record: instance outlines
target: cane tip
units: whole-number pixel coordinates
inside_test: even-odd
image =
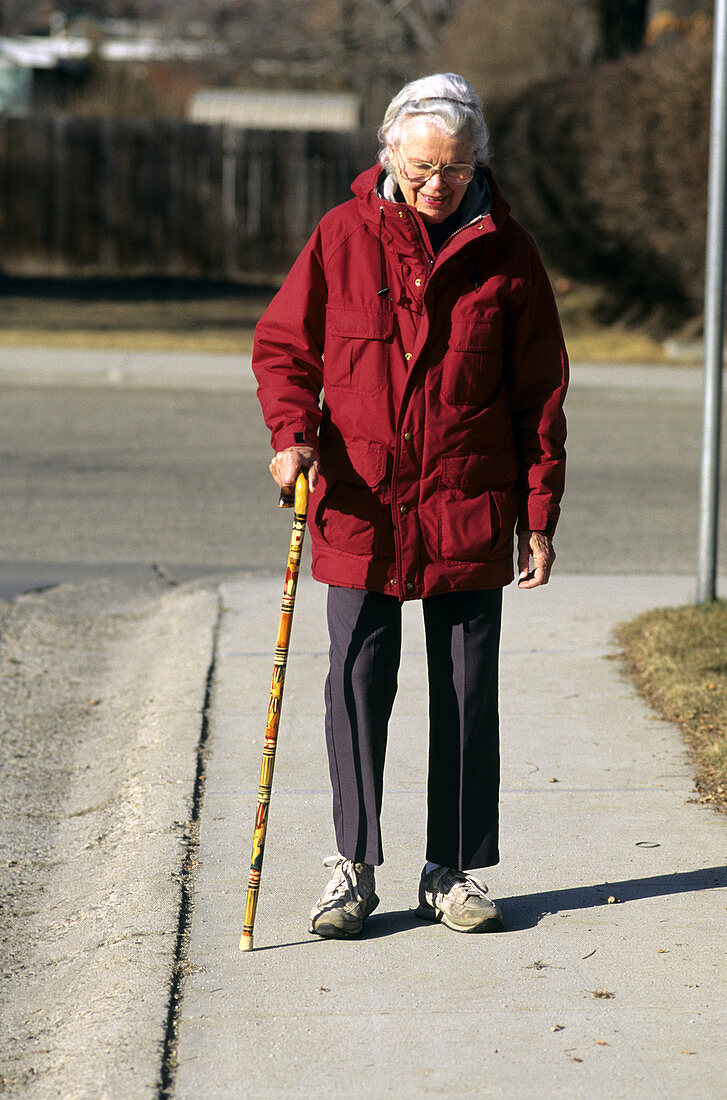
[[[240,941],[239,947],[240,951],[244,952],[248,952],[253,950],[253,935],[245,935],[243,934]]]

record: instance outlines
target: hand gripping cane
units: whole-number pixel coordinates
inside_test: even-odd
[[[263,751],[247,896],[242,934],[239,946],[241,951],[251,951],[253,947],[253,931],[263,862],[267,823],[273,776],[289,644],[308,505],[308,484],[306,472],[298,475],[294,491],[290,488],[281,489],[279,507],[294,507],[294,517],[281,606]]]

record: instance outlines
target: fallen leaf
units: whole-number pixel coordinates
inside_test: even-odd
[[[551,1027],[551,1032],[557,1032],[561,1031],[565,1029],[565,1025],[556,1024],[552,1026]]]
[[[613,895],[609,895],[607,899],[607,904],[616,904],[620,903],[620,899]]]
[[[606,990],[593,990],[592,994],[594,998],[605,999],[612,999],[616,996],[614,993]]]

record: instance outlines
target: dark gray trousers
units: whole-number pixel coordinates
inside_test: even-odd
[[[429,758],[426,859],[461,871],[498,863],[499,744],[498,667],[502,590],[492,590],[440,594],[422,600],[425,627],[429,694]],[[401,606],[398,600],[382,594],[331,586],[328,593],[328,622],[330,641],[330,668],[325,687],[327,745],[333,796],[333,816],[339,853],[347,859],[378,865],[383,861],[380,821],[388,724],[396,693],[401,645]]]

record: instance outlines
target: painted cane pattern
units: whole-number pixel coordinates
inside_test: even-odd
[[[308,486],[306,474],[300,474],[295,485],[293,525],[283,590],[281,609],[273,662],[273,669],[262,757],[260,779],[246,902],[240,948],[244,951],[252,950],[254,925],[260,884],[280,718],[291,629],[306,521],[308,501]],[[281,493],[281,503],[292,503],[289,497]]]

